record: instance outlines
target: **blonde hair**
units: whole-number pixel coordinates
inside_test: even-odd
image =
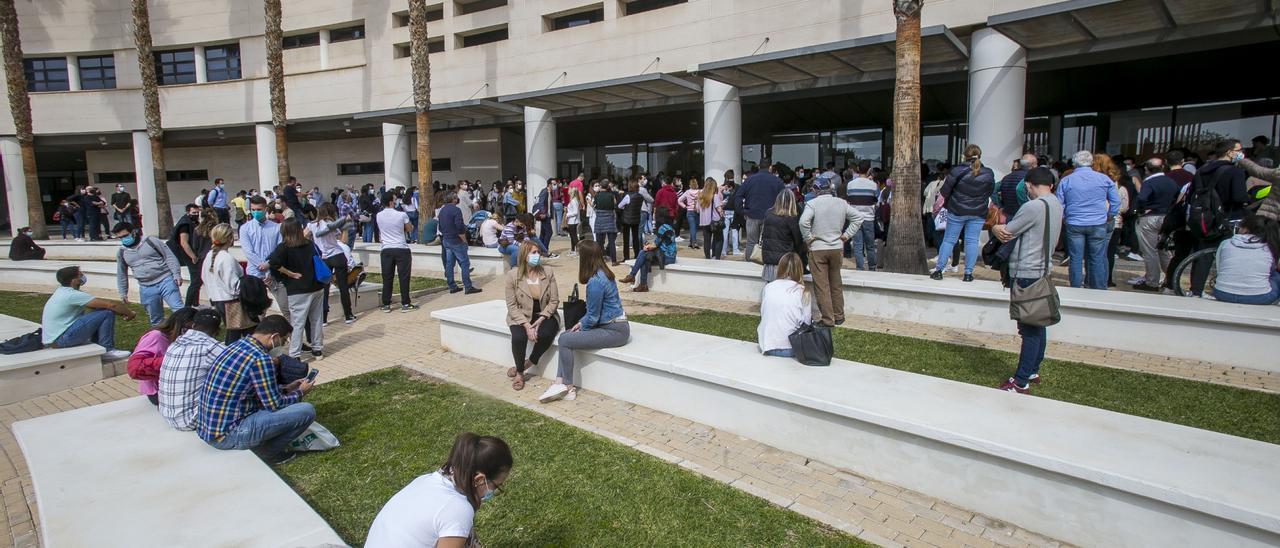
[[[776,268],[776,275],[775,279],[789,279],[800,285],[803,290],[802,299],[807,299],[809,291],[803,280],[804,270],[803,262],[800,257],[796,252],[788,252],[780,258]]]
[[[234,231],[228,223],[220,223],[213,228],[210,232],[210,237],[212,244],[212,249],[208,267],[210,272],[213,272],[215,260],[219,252],[229,249],[234,242]]]
[[[794,194],[790,191],[785,189],[778,193],[773,206],[770,212],[781,217],[796,217],[798,214],[796,200]]]
[[[717,185],[714,178],[708,177],[704,182],[698,198],[698,201],[701,208],[709,208],[714,202],[714,197],[717,191]]]
[[[534,267],[530,267],[527,262],[528,255],[535,250],[541,253],[540,249],[531,239],[527,239],[520,244],[518,252],[517,269],[517,278],[525,278],[530,270],[537,274],[544,274],[543,266],[540,264]]]
[[[982,166],[980,159],[982,154],[982,150],[978,145],[970,143],[964,149],[963,154],[964,160],[971,162],[971,169],[974,176],[978,175]]]

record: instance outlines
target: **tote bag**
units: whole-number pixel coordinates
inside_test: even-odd
[[[564,329],[568,330],[579,323],[586,313],[586,303],[579,298],[578,284],[575,284],[571,293],[568,298],[563,302]]]
[[[331,270],[321,257],[317,246],[313,243],[313,251],[312,260],[315,280],[321,284],[328,284],[332,281],[333,275]]]
[[[807,366],[829,366],[834,354],[833,342],[830,328],[821,325],[803,324],[796,329],[788,338],[792,348],[794,359]]]
[[[1012,320],[1033,326],[1044,327],[1055,325],[1061,320],[1060,303],[1059,296],[1051,279],[1050,249],[1050,229],[1048,204],[1045,203],[1045,229],[1043,239],[1043,247],[1045,259],[1044,275],[1026,288],[1020,288],[1016,282],[1010,286],[1010,316]]]

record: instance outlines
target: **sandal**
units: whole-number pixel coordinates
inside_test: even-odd
[[[517,391],[521,391],[525,386],[525,380],[523,375],[518,375],[512,379],[512,386],[513,390]]]
[[[517,371],[515,367],[510,367],[507,371],[506,375],[511,378],[513,378],[517,376]]]

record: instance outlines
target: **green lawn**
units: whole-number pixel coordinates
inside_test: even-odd
[[[487,546],[868,546],[859,540],[740,491],[606,439],[499,400],[398,369],[389,369],[324,384],[307,397],[316,406],[318,419],[340,439],[342,447],[323,453],[305,455],[278,468],[282,476],[353,546],[361,545],[374,516],[391,496],[418,475],[438,470],[459,431],[501,436],[512,447],[516,465],[501,494],[478,510],[476,537]]]
[[[1050,359],[1046,359],[1042,367],[1043,382],[1032,387],[1033,395],[1165,421],[1273,443],[1280,443],[1280,395],[1125,370]],[[870,364],[978,385],[995,387],[1016,370],[1017,355],[1010,352],[840,328],[832,331],[837,358]],[[703,311],[691,314],[628,315],[635,321],[695,332],[754,342],[759,318],[754,316]]]
[[[49,298],[49,294],[21,292],[0,291],[0,313],[38,323],[41,321],[44,304]],[[150,327],[147,320],[147,315],[142,306],[135,303],[130,305],[138,316],[131,322],[117,316],[115,327],[116,348],[124,350],[131,350],[135,347],[138,340]]]
[[[413,292],[446,286],[446,282],[442,279],[422,277],[414,277],[410,276],[410,291]],[[369,284],[375,284],[380,286],[382,283],[382,278],[380,274],[376,273],[368,273],[364,283]],[[398,281],[393,282],[393,289],[398,291]]]

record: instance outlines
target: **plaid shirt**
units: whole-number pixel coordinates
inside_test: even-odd
[[[286,394],[281,393],[276,378],[276,370],[266,348],[253,337],[245,337],[232,344],[219,354],[207,376],[200,398],[199,420],[197,424],[197,434],[208,443],[218,441],[242,419],[262,409],[276,411],[301,400],[301,393],[297,391]]]
[[[189,431],[196,427],[200,396],[208,372],[214,360],[226,349],[225,345],[201,331],[190,329],[170,344],[164,356],[159,379],[159,409],[163,418],[175,429]]]

